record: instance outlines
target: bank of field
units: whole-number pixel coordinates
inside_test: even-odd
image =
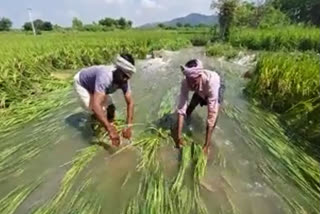
[[[266,50],[270,51],[285,50],[294,51],[292,50],[307,51],[319,51],[320,39],[319,41],[320,29],[315,27],[295,26],[289,26],[285,27],[266,29],[240,28],[235,28],[231,34],[229,40],[230,44],[236,47],[244,47],[253,50]]]
[[[177,50],[190,45],[190,35],[180,34],[176,32],[152,31],[121,31],[117,32],[95,33],[68,33],[64,34],[52,33],[34,37],[20,33],[9,33],[0,35],[0,42],[2,45],[0,53],[0,112],[2,116],[4,115],[10,117],[12,112],[21,112],[18,107],[25,103],[22,109],[28,108],[33,103],[33,99],[46,94],[52,91],[68,87],[70,83],[53,75],[56,71],[66,70],[73,71],[79,68],[99,64],[110,63],[116,55],[121,52],[126,52],[131,53],[137,58],[143,59],[154,50],[164,49],[171,50]],[[9,126],[11,124],[7,122],[1,125]]]
[[[21,33],[8,33],[0,34],[0,42],[2,45],[0,53],[0,114],[2,118],[0,125],[1,130],[5,131],[14,125],[29,121],[41,114],[54,107],[61,104],[53,97],[48,102],[47,95],[51,91],[62,90],[70,86],[70,79],[62,78],[71,75],[79,68],[92,65],[110,63],[118,53],[123,52],[131,53],[137,58],[141,59],[154,50],[164,49],[171,50],[177,50],[181,48],[191,46],[190,39],[192,35],[183,34],[172,31],[120,31],[116,32],[92,33],[52,33],[40,35],[35,37]]]
[[[289,26],[281,28],[262,29],[240,28],[235,28],[230,35],[228,43],[214,43],[207,46],[206,51],[209,56],[223,56],[227,58],[233,58],[237,56],[240,51],[248,50],[259,51],[258,56],[258,62],[253,74],[253,78],[249,83],[246,90],[250,96],[254,98],[268,108],[280,114],[282,119],[293,131],[314,142],[319,142],[320,138],[319,117],[320,110],[319,91],[319,51],[320,41],[319,37],[320,33],[320,29],[315,27],[293,26]],[[320,149],[313,148],[319,152]]]
[[[308,53],[295,52],[291,53],[285,52],[278,52],[276,53],[264,53],[260,55],[252,80],[249,83],[247,87],[247,91],[249,95],[257,99],[264,105],[281,114],[281,116],[286,123],[296,132],[308,139],[315,142],[319,142],[320,138],[319,117],[320,111],[319,86],[319,65],[320,63],[319,56],[312,52]],[[313,148],[319,151],[319,146]]]

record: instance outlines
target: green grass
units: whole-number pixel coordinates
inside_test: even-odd
[[[224,109],[225,114],[233,120],[237,121],[247,133],[243,136],[243,140],[247,143],[254,155],[257,150],[263,151],[262,157],[257,153],[258,160],[257,164],[259,172],[262,174],[265,180],[271,188],[281,196],[285,203],[290,205],[293,214],[301,208],[301,205],[311,213],[315,213],[318,209],[318,201],[320,200],[319,169],[319,163],[316,158],[309,155],[304,151],[303,142],[300,138],[291,140],[286,134],[286,132],[279,121],[278,117],[268,112],[262,111],[258,108],[254,106],[250,106],[251,117],[242,117],[243,109],[228,104]],[[294,194],[291,189],[285,184],[293,184],[301,190],[300,197],[288,198],[285,193]],[[296,141],[299,146],[292,144]],[[316,144],[312,147],[317,150]],[[299,203],[295,202],[299,199]]]
[[[235,28],[230,35],[229,41],[233,46],[238,47],[245,47],[252,50],[268,50],[272,51],[281,50],[295,50],[306,51],[308,50],[319,51],[319,36],[320,32],[319,28],[314,27],[292,26],[288,26],[288,27],[265,29],[239,28]]]
[[[110,63],[116,55],[121,52],[127,52],[131,53],[137,58],[145,58],[147,54],[154,50],[163,49],[174,50],[191,45],[189,41],[185,36],[171,32],[127,31],[125,32],[89,33],[77,34],[73,33],[63,34],[48,34],[36,37],[20,34],[0,34],[0,41],[3,45],[0,52],[0,108],[4,108],[28,98],[33,95],[41,95],[67,86],[66,82],[57,79],[49,74],[59,69],[78,69],[82,67],[98,64]]]
[[[190,139],[187,139],[188,145],[182,149],[182,158],[177,176],[172,181],[165,177],[160,166],[159,160],[157,158],[157,153],[160,147],[173,143],[168,131],[152,129],[149,132],[134,144],[134,146],[141,149],[142,157],[137,169],[142,172],[140,183],[136,196],[129,202],[123,213],[125,214],[158,213],[178,214],[195,213],[206,214],[208,213],[200,194],[200,179],[204,176],[204,172],[206,165],[205,158],[200,145],[196,145],[191,142]],[[191,186],[186,184],[186,178],[191,175],[186,172],[191,166],[194,172]],[[192,154],[192,151],[191,147],[196,147],[192,150],[199,151]]]
[[[292,53],[284,52],[280,52],[276,53],[264,53],[260,55],[254,75],[252,79],[247,86],[246,90],[249,94],[251,96],[261,101],[263,105],[272,109],[281,114],[286,123],[296,131],[304,136],[305,138],[317,141],[320,135],[319,120],[319,65],[320,63],[319,56],[313,53],[302,53],[296,52]]]
[[[206,48],[206,54],[209,56],[216,56],[220,57],[223,56],[229,59],[233,58],[237,56],[240,50],[240,49],[234,47],[227,43],[212,43],[214,44],[209,44]]]

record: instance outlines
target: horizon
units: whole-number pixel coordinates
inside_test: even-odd
[[[134,0],[95,0],[91,1],[85,0],[81,0],[77,2],[74,0],[65,0],[67,1],[58,0],[54,2],[44,2],[37,0],[31,0],[28,2],[19,2],[17,0],[5,1],[0,9],[0,17],[5,17],[10,19],[13,23],[13,29],[20,29],[25,22],[29,22],[29,18],[27,8],[32,8],[33,20],[41,19],[63,27],[70,27],[72,24],[72,19],[75,17],[79,18],[84,24],[90,24],[106,17],[117,18],[123,17],[132,21],[135,28],[146,24],[170,21],[171,20],[177,18],[184,17],[193,13],[196,13],[204,15],[213,15],[214,11],[210,9],[211,0],[189,0],[177,2],[173,2],[168,0],[139,0],[138,2]]]

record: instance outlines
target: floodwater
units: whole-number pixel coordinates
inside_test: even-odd
[[[242,91],[247,81],[241,77],[248,67],[206,57],[200,47],[174,52],[163,52],[163,59],[150,59],[137,62],[138,73],[131,82],[135,104],[134,136],[151,124],[164,124],[164,128],[172,126],[174,120],[170,116],[159,113],[164,108],[169,108],[174,113],[174,104],[179,92],[179,83],[182,77],[179,66],[192,58],[200,58],[208,68],[218,70],[226,80],[226,88],[224,105],[219,117],[218,125],[212,138],[212,147],[205,176],[201,182],[201,193],[209,213],[257,213],[261,214],[292,213],[319,213],[319,175],[315,180],[313,174],[319,174],[318,162],[310,157],[301,149],[293,147],[291,139],[287,137],[275,115],[253,106],[244,95]],[[139,160],[139,151],[129,146],[124,146],[121,150],[107,149],[90,144],[93,135],[87,124],[88,116],[80,107],[72,90],[63,106],[50,111],[45,117],[24,125],[11,133],[0,137],[0,214],[14,213],[19,214],[34,213],[86,213],[84,210],[92,210],[88,213],[121,213],[131,198],[135,196],[141,176],[136,170]],[[194,113],[189,130],[194,140],[200,143],[204,142],[206,114],[206,108],[198,108]],[[164,147],[161,151],[161,160],[169,175],[176,172],[178,162],[177,151],[171,146]],[[121,93],[116,93],[114,97],[118,112],[125,112],[125,104]]]

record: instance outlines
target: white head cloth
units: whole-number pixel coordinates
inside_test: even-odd
[[[134,65],[133,65],[128,61],[119,55],[116,58],[115,63],[113,63],[130,77],[135,73],[136,73],[136,69]]]

